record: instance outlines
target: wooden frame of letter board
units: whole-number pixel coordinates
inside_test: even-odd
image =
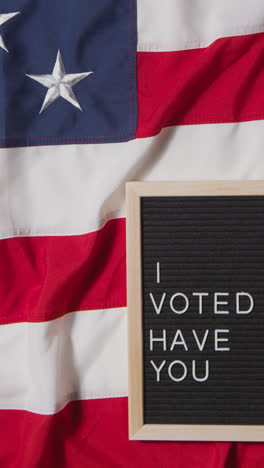
[[[187,440],[242,441],[264,441],[264,425],[211,425],[197,424],[193,425],[187,424],[144,424],[143,415],[143,347],[142,314],[141,227],[140,197],[163,196],[245,196],[264,195],[264,181],[211,181],[209,182],[127,182],[126,187],[127,233],[127,285],[128,319],[129,382],[129,439],[140,440]]]

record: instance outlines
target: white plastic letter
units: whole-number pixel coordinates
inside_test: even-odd
[[[166,293],[163,293],[162,298],[161,296],[160,304],[157,306],[156,302],[152,294],[153,293],[150,293],[150,297],[155,310],[158,316],[160,314],[164,301],[166,297]]]
[[[176,293],[171,297],[170,302],[170,306],[172,311],[177,314],[182,314],[186,312],[189,306],[189,301],[186,295],[180,292],[178,293]],[[174,300],[176,297],[180,297],[184,298],[185,302],[185,307],[181,310],[176,310],[173,304]]]
[[[251,312],[252,312],[254,305],[254,301],[252,297],[249,293],[243,292],[240,292],[236,293],[236,313],[239,314],[248,314]],[[247,310],[240,310],[240,304],[239,299],[241,296],[245,296],[249,298],[250,304],[249,309]]]
[[[228,302],[226,301],[220,301],[218,300],[218,296],[229,296],[229,293],[225,292],[220,292],[222,293],[215,293],[214,296],[214,313],[217,314],[229,314],[229,311],[225,310],[218,310],[218,305],[228,305]]]
[[[208,296],[210,294],[203,292],[193,292],[192,295],[194,296],[198,296],[199,298],[199,314],[202,315],[203,311],[202,312],[202,308],[203,302],[202,304],[203,298],[204,296]]]
[[[198,337],[197,336],[196,332],[193,328],[192,332],[194,337],[199,350],[202,351],[203,351],[205,344],[206,343],[209,332],[209,331],[207,328],[204,334],[204,336],[202,342],[200,342]]]
[[[166,351],[166,331],[167,330],[163,329],[163,337],[161,338],[154,338],[153,335],[153,331],[154,330],[150,329],[150,350],[153,351],[153,342],[162,342],[163,344],[163,350]]]
[[[168,370],[168,373],[171,379],[176,382],[179,382],[185,379],[187,374],[187,368],[185,364],[182,361],[176,360],[170,363]],[[172,368],[174,365],[178,365],[182,366],[183,370],[183,373],[181,377],[177,378],[173,376],[171,372]]]
[[[160,281],[160,262],[157,262],[157,282],[159,285]]]
[[[172,351],[176,345],[180,345],[184,346],[185,351],[188,351],[188,348],[186,344],[185,340],[181,331],[181,330],[178,329],[175,334],[173,341],[170,348],[170,351]],[[178,342],[178,338],[180,338],[180,339]]]
[[[221,338],[217,335],[220,333],[229,333],[229,330],[225,329],[216,329],[215,332],[215,351],[230,351],[230,348],[219,348],[218,343],[221,342],[228,342],[228,337],[226,338]]]
[[[207,359],[205,362],[205,376],[203,377],[197,377],[196,374],[196,362],[194,359],[192,362],[192,372],[194,380],[196,380],[198,382],[203,382],[207,380],[209,376],[209,362]]]
[[[157,376],[157,382],[160,382],[160,373],[166,362],[164,359],[158,368],[152,359],[150,362],[155,370],[156,370]]]

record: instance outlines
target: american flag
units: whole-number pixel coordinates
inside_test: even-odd
[[[264,450],[261,444],[136,442],[128,440],[127,387],[127,338],[125,216],[124,184],[132,180],[172,180],[261,179],[264,175],[264,1],[257,0],[79,0],[1,0],[0,9],[0,366],[0,468],[91,467],[259,468],[264,466]]]

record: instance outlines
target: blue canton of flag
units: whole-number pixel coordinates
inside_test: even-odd
[[[128,141],[135,137],[137,114],[136,87],[136,12],[134,0],[100,0],[100,2],[63,0],[33,0],[2,0],[0,8],[0,61],[1,65],[0,92],[0,147],[48,144]]]

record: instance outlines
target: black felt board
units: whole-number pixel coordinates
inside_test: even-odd
[[[143,310],[144,388],[144,424],[264,424],[264,196],[208,196],[202,197],[141,197]],[[236,314],[236,292],[247,292],[254,298],[254,308],[250,314]],[[183,292],[189,298],[189,308],[184,314],[178,315],[171,311],[169,300],[176,292]],[[185,363],[188,371],[187,377],[181,382],[175,382],[168,376],[168,365],[176,359]],[[214,329],[230,329],[228,343],[220,342],[219,347],[230,347],[230,351],[214,351]],[[230,296],[219,300],[228,300],[228,306],[218,306],[219,310],[229,309],[229,315],[218,315],[213,313],[215,292],[228,292]],[[192,376],[192,360],[202,364],[197,367],[197,375],[204,375],[204,361],[209,360],[209,378],[204,382],[196,382]],[[205,329],[209,329],[208,339],[202,352],[197,349],[192,333],[193,328],[202,337]],[[153,344],[153,351],[150,351],[150,328],[156,337],[162,336],[162,330],[166,329],[167,351],[163,350],[162,343]],[[177,329],[181,330],[189,349],[185,351],[183,347],[176,345],[173,351],[169,349]],[[158,304],[164,291],[167,295],[161,312],[157,316],[148,293],[153,294]],[[198,298],[191,296],[193,292],[207,292],[210,296],[203,298],[203,315],[199,315]],[[156,372],[150,363],[151,359],[158,365],[165,359],[166,363],[160,374],[160,382],[156,382]],[[160,262],[160,284],[157,283],[156,262]],[[241,299],[241,309],[247,310],[248,304],[246,298],[244,304]],[[174,302],[179,308],[184,304],[179,300]],[[176,377],[183,373],[176,372],[176,365],[173,371]]]

